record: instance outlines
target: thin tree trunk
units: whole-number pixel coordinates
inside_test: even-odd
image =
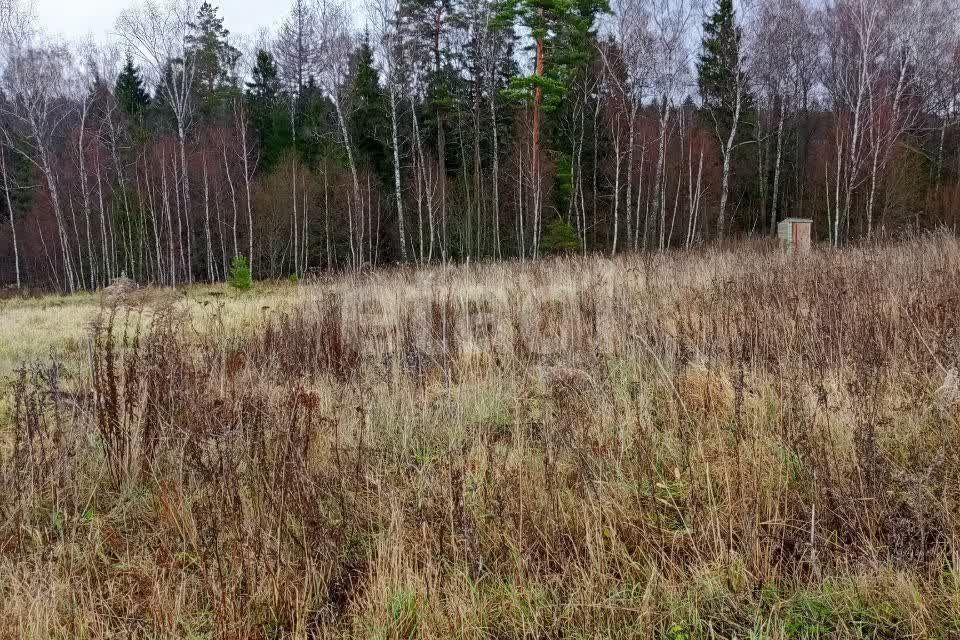
[[[157,210],[154,201],[154,189],[151,182],[149,169],[146,156],[144,158],[144,179],[147,188],[149,199],[149,206],[151,218],[151,224],[154,236],[156,262],[155,277],[158,284],[163,284],[163,278],[162,253]],[[138,190],[140,182],[138,177]]]
[[[0,147],[0,170],[3,174],[5,196],[8,214],[10,219],[10,225],[14,255],[14,264],[16,284],[17,289],[21,289],[21,277],[19,253],[19,247],[15,219],[15,215],[10,194],[9,180],[6,161],[6,150]]]
[[[641,205],[645,198],[643,198],[643,189],[646,149],[646,144],[644,143],[641,148],[641,155],[635,203],[635,210],[632,214],[628,212],[628,215],[633,215],[634,219],[634,236],[632,240],[632,246],[634,251],[638,250],[639,246],[641,221],[640,216]]]
[[[183,195],[183,214],[186,222],[187,236],[187,253],[188,259],[186,265],[188,284],[192,284],[193,277],[192,270],[192,246],[190,220],[191,206],[189,176],[189,172],[186,153],[186,132],[181,122],[178,126],[178,138],[179,144],[181,180]],[[181,235],[179,240],[181,248],[181,259],[183,262],[183,240]],[[180,218],[178,211],[178,227]]]
[[[533,123],[531,158],[531,170],[534,189],[533,199],[534,203],[533,220],[533,257],[537,258],[539,250],[539,236],[541,203],[540,156],[540,115],[542,99],[542,85],[537,81],[534,92]],[[542,78],[544,74],[544,42],[541,36],[536,43],[535,74],[537,78]],[[541,7],[537,12],[542,20],[544,11]]]
[[[192,250],[189,224],[189,220],[187,220],[186,203],[181,201],[180,195],[180,190],[175,188],[176,201],[177,239],[177,243],[179,248],[180,262],[182,273],[182,277],[188,285],[192,284]],[[175,186],[181,183],[181,178],[178,174],[178,167],[175,159],[171,157],[171,169]],[[184,229],[186,229],[186,249],[184,246]]]
[[[333,101],[340,128],[344,146],[347,153],[348,161],[349,166],[353,183],[353,188],[354,202],[359,204],[362,198],[361,196],[358,177],[348,130],[344,114],[341,108],[340,101],[338,97],[334,94]],[[357,247],[355,243],[355,238],[353,210],[353,206],[348,206],[348,222],[352,268],[356,269],[360,266],[357,261]],[[363,222],[361,217],[360,226],[362,231]],[[362,252],[362,239],[359,250]]]
[[[78,128],[78,150],[79,174],[81,193],[81,199],[85,221],[86,237],[90,276],[89,281],[91,290],[95,290],[97,285],[96,273],[97,269],[93,248],[91,227],[90,202],[88,186],[88,179],[84,146],[86,130],[87,104],[81,110],[81,116]]]
[[[239,122],[238,125],[241,137],[241,149],[242,155],[248,224],[248,265],[252,275],[254,272],[254,254],[253,247],[254,243],[253,222],[249,161],[249,151],[247,141],[247,125],[245,113],[241,102],[238,117]]]
[[[50,195],[52,206],[58,226],[59,237],[64,264],[65,277],[70,294],[76,291],[75,276],[69,243],[63,218],[61,204],[54,174],[49,162],[45,148],[41,148],[41,168],[45,177]]]
[[[391,131],[392,138],[395,194],[397,211],[398,241],[400,248],[400,255],[402,263],[407,261],[407,252],[401,184],[401,174],[399,154],[398,120],[396,98],[396,86],[391,77],[390,84]]]
[[[629,248],[633,232],[632,210],[633,186],[634,149],[635,143],[636,117],[637,110],[635,104],[630,104],[627,158],[626,169],[625,219],[626,223],[626,229],[625,227],[626,239],[625,244]]]
[[[101,236],[101,254],[103,257],[103,266],[107,283],[112,280],[114,276],[113,261],[113,256],[108,246],[107,235],[107,225],[104,204],[100,156],[98,152],[96,166],[96,176]]]
[[[233,214],[232,228],[233,244],[233,256],[240,256],[237,231],[238,221],[238,207],[235,188],[229,167],[225,142],[222,148],[222,154],[225,172],[230,190]]]
[[[325,246],[327,265],[327,271],[332,270],[333,260],[330,233],[330,218],[329,195],[328,175],[326,165],[324,162],[323,172],[324,190],[324,202]]]
[[[496,107],[496,92],[491,90],[490,101],[492,144],[492,172],[494,231],[495,253],[495,257],[498,261],[502,258],[500,223],[499,168],[499,157],[498,134]]]
[[[718,234],[721,239],[724,237],[726,229],[726,211],[729,193],[730,176],[733,150],[735,145],[743,99],[742,88],[738,80],[737,84],[733,117],[728,137],[722,149],[723,163],[721,183],[721,192],[718,216]]]
[[[125,172],[120,161],[117,140],[117,134],[111,111],[107,120],[110,134],[109,138],[110,150],[117,176],[120,186],[124,210],[124,214],[128,225],[132,224]],[[136,175],[136,162],[133,168]],[[131,275],[134,271],[131,267]],[[138,181],[138,192],[139,190],[139,179]],[[141,237],[141,243],[144,241]]]
[[[166,217],[168,233],[168,237],[169,281],[171,286],[175,288],[177,283],[176,270],[176,265],[174,249],[174,234],[172,220],[172,214],[169,199],[166,171],[165,154],[161,162],[161,182],[163,207]]]
[[[778,122],[776,147],[774,163],[774,176],[772,190],[770,225],[770,230],[772,234],[776,233],[778,218],[779,195],[782,159],[782,153],[786,107],[785,100],[781,97],[781,107]]]
[[[210,223],[210,210],[209,181],[206,152],[202,154],[203,169],[205,228],[207,271],[208,280],[211,284],[216,280]]]
[[[653,209],[654,215],[658,215],[662,207],[661,199],[662,187],[662,183],[664,180],[665,156],[665,151],[668,125],[670,120],[670,111],[666,96],[662,98],[660,109],[657,166],[655,172],[655,176],[653,188]],[[649,226],[649,213],[645,222],[644,245],[644,249],[648,249],[648,240],[647,229]],[[658,223],[661,228],[663,223]]]
[[[592,168],[591,221],[595,229],[597,221],[598,172],[598,127],[601,101],[598,96],[595,103],[593,122],[593,159]],[[594,242],[596,242],[596,230],[594,233]]]
[[[293,273],[297,273],[299,266],[299,230],[298,207],[297,161],[297,157],[293,156],[291,165],[292,185],[292,223],[291,227],[293,254],[292,259],[293,269]]]
[[[617,117],[617,124],[613,133],[614,156],[615,166],[615,175],[613,195],[613,231],[611,247],[611,256],[615,256],[617,251],[619,224],[619,197],[621,164],[620,137],[619,114]]]

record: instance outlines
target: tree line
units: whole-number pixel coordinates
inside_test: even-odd
[[[316,271],[487,259],[533,259],[555,252],[616,253],[686,248],[731,236],[771,234],[783,217],[813,217],[816,236],[835,245],[931,228],[955,229],[960,217],[960,19],[956,0],[612,0],[382,0],[370,0],[361,8],[336,0],[293,0],[276,29],[242,39],[231,34],[219,7],[190,0],[139,0],[118,17],[112,42],[66,43],[46,34],[26,6],[3,5],[0,93],[0,284],[46,287],[68,292],[101,287],[122,274],[144,283],[173,286],[224,279],[239,255],[258,278],[300,277]]]

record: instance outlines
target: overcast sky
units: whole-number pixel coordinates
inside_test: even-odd
[[[48,33],[63,35],[70,39],[80,39],[91,33],[97,41],[102,41],[110,36],[114,29],[116,20],[120,12],[133,4],[133,0],[34,0],[35,5],[41,24]],[[286,12],[289,4],[286,0],[221,0],[215,3],[220,9],[220,15],[225,18],[225,25],[233,34],[252,35],[262,27],[273,27]]]

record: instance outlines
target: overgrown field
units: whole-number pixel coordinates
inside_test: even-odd
[[[0,431],[0,638],[816,638],[960,638],[960,241],[936,235],[904,244],[789,256],[757,246],[725,251],[394,271],[317,281],[282,291],[283,305],[231,294],[199,304],[164,294],[107,296],[67,355],[21,367],[5,388]]]

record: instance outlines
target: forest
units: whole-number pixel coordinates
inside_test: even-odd
[[[386,265],[533,259],[556,253],[606,254],[685,249],[745,236],[772,236],[779,219],[812,217],[816,240],[836,246],[934,229],[955,230],[960,218],[960,16],[956,0],[574,0],[295,0],[258,34],[231,34],[229,6],[189,0],[138,0],[118,15],[110,41],[70,42],[47,33],[27,5],[3,5],[0,82],[0,285],[68,292],[99,289],[122,275],[143,284],[170,286],[223,281],[239,260],[258,279],[298,279],[326,271],[358,271]]]

